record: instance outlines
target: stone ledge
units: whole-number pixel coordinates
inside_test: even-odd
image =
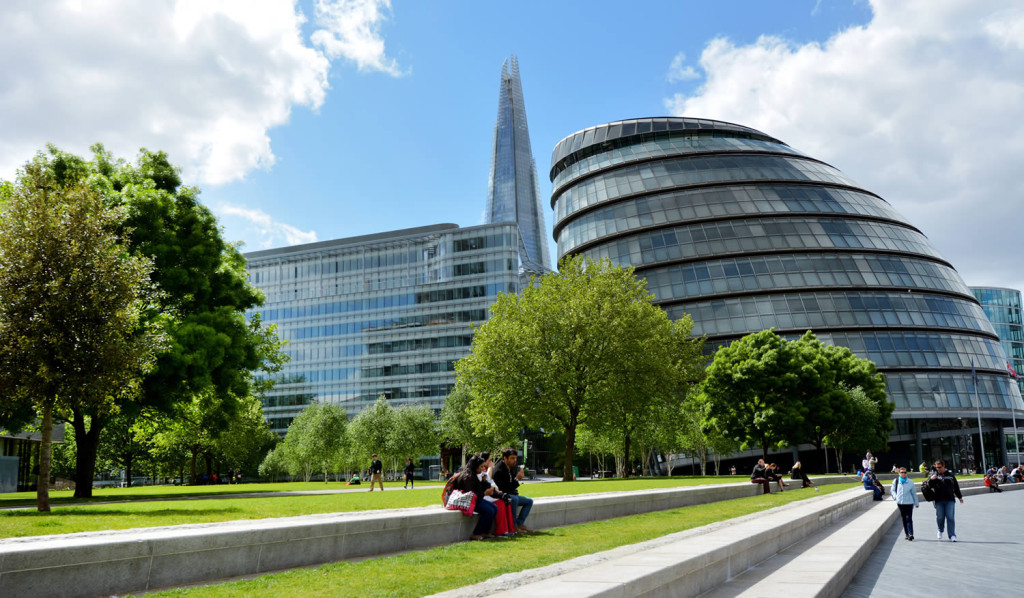
[[[164,588],[422,548],[467,540],[477,519],[434,507],[230,522],[0,540],[0,596],[94,596]],[[757,495],[761,487],[745,482],[718,485],[546,498],[537,499],[528,522],[531,527],[546,528]]]

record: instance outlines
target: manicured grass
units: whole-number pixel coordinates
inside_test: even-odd
[[[764,495],[545,530],[529,535],[488,542],[462,542],[442,547],[356,562],[343,562],[267,575],[248,580],[172,590],[155,594],[162,597],[216,598],[289,595],[308,597],[330,596],[391,597],[421,596],[470,585],[502,574],[530,569],[712,523],[761,511],[795,501],[848,489],[853,485],[835,484],[820,487],[821,495],[807,489],[798,489],[779,494]]]
[[[307,515],[311,514],[429,506],[440,504],[440,484],[429,489],[406,491],[394,486],[384,492],[368,492],[368,488],[361,486],[361,492],[320,495],[208,498],[199,495],[181,493],[176,497],[191,496],[190,500],[141,500],[168,497],[158,493],[146,494],[156,488],[118,489],[122,491],[134,490],[133,499],[113,504],[56,504],[50,513],[40,513],[32,509],[20,510],[0,510],[0,538],[199,523]],[[747,481],[744,476],[653,478],[567,482],[527,483],[521,493],[536,498],[542,497],[687,486],[740,481]],[[323,489],[323,485],[283,484],[227,486],[227,488],[253,488],[270,486],[276,490]],[[205,486],[197,489],[221,488]],[[342,488],[335,483],[334,489]]]

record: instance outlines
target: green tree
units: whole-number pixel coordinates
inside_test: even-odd
[[[43,423],[37,503],[39,511],[49,511],[49,485],[53,418],[90,413],[99,418],[109,418],[138,397],[141,377],[152,365],[164,341],[155,326],[160,320],[146,317],[146,310],[157,298],[149,279],[152,262],[132,254],[123,235],[116,232],[125,215],[123,208],[105,206],[102,195],[82,180],[60,180],[40,155],[23,168],[15,185],[3,185],[0,201],[0,396],[5,396],[0,420],[6,427],[38,412]],[[77,441],[84,432],[75,427]],[[77,456],[81,459],[82,449],[79,443]]]
[[[390,455],[398,461],[394,469],[407,458],[411,458],[418,463],[420,456],[438,454],[440,440],[437,431],[437,419],[433,410],[423,403],[422,404],[404,405],[394,410],[394,429],[389,448]]]
[[[462,465],[464,466],[469,453],[484,451],[491,451],[498,447],[514,446],[518,443],[519,431],[498,430],[499,435],[488,435],[483,432],[479,432],[470,412],[473,396],[469,388],[458,383],[446,399],[441,411],[437,425],[440,440],[455,446],[462,446]]]
[[[205,416],[206,425],[221,426],[210,430],[216,435],[238,410],[243,400],[253,394],[253,373],[268,363],[280,362],[276,343],[268,343],[266,332],[256,321],[246,322],[244,312],[261,304],[262,297],[247,281],[244,259],[236,247],[225,243],[213,214],[199,202],[199,190],[182,185],[178,172],[164,153],[142,150],[135,165],[112,157],[100,144],[94,145],[92,162],[50,147],[41,164],[53,179],[65,186],[85,184],[102,195],[108,206],[119,206],[128,216],[119,223],[121,231],[132,231],[128,249],[150,258],[155,266],[151,279],[162,293],[146,315],[161,328],[169,340],[166,350],[160,352],[155,368],[143,378],[140,401],[121,403],[121,411],[129,418],[150,407],[172,414],[175,405],[214,392],[219,412]],[[106,413],[92,409],[80,409],[67,414],[77,441],[76,497],[90,497],[99,438],[109,420]]]
[[[313,471],[323,471],[325,484],[328,479],[330,465],[337,460],[337,454],[343,449],[346,432],[347,417],[345,410],[335,405],[313,403],[300,412],[289,427],[282,445],[285,455],[285,460],[292,465],[291,473],[301,474],[306,482],[310,481]]]
[[[562,260],[559,272],[546,274],[519,295],[501,294],[491,308],[491,319],[476,330],[471,353],[456,364],[459,381],[470,386],[474,395],[472,411],[483,431],[503,432],[556,427],[565,432],[563,480],[571,479],[578,427],[588,425],[597,432],[606,426],[602,411],[607,401],[629,402],[629,397],[639,398],[639,393],[627,394],[627,384],[662,397],[676,382],[670,375],[672,359],[672,325],[663,311],[653,305],[644,280],[636,278],[632,270],[613,266],[608,260],[596,261],[573,257]]]
[[[837,471],[842,473],[842,461],[844,452],[859,452],[886,446],[892,427],[891,415],[894,406],[886,400],[881,401],[871,397],[862,387],[843,387],[843,392],[847,405],[845,412],[849,414],[849,420],[836,422],[824,437],[824,442],[836,451]]]
[[[278,477],[281,477],[287,474],[289,468],[283,445],[280,444],[267,453],[258,468],[258,475],[264,478],[268,478],[272,481],[276,481]]]
[[[233,418],[229,422],[227,427],[214,441],[214,448],[224,464],[238,472],[246,472],[250,475],[256,473],[265,456],[278,442],[278,436],[271,431],[265,420],[260,399],[251,395],[245,399]]]
[[[393,462],[401,455],[391,454],[392,439],[395,434],[395,410],[382,394],[374,404],[366,408],[352,419],[348,425],[348,435],[350,442],[350,450],[353,454],[354,459],[361,464],[361,468],[369,466],[371,454],[377,454],[381,461],[389,460]]]
[[[716,351],[712,364],[708,368],[703,390],[708,400],[708,422],[729,437],[739,441],[743,450],[759,445],[766,460],[769,448],[778,448],[803,441],[808,407],[796,392],[800,376],[799,368],[795,364],[795,353],[787,342],[772,330],[765,330],[744,337]]]

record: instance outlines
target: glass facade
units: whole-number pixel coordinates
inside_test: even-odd
[[[657,301],[675,319],[691,313],[696,335],[707,335],[709,351],[755,331],[771,328],[792,339],[811,329],[824,342],[844,346],[876,363],[885,377],[897,422],[974,417],[977,405],[988,418],[1010,418],[1010,409],[1024,410],[1020,391],[1007,374],[1002,333],[1021,341],[1015,350],[1024,357],[1021,298],[974,294],[925,236],[882,199],[831,166],[802,153],[761,132],[735,124],[693,118],[648,118],[616,122],[586,129],[556,144],[550,174],[558,256],[578,254],[636,268]],[[1000,315],[986,317],[986,297],[991,297]],[[978,385],[972,384],[972,363],[978,373]]]
[[[500,83],[498,113],[494,131],[487,211],[487,223],[513,222],[518,224],[521,236],[520,259],[523,269],[541,273],[551,270],[546,230],[535,163],[532,152],[517,58],[513,56],[503,63]]]
[[[1024,376],[1024,318],[1022,318],[1022,299],[1021,292],[1013,289],[986,287],[971,287],[971,291],[980,302],[981,306],[999,338],[1010,365],[1019,375]],[[1019,378],[1017,382],[1019,387],[1024,391],[1024,378]]]
[[[497,294],[519,292],[519,234],[514,222],[465,228],[446,224],[247,253],[249,280],[265,294],[265,304],[256,310],[267,324],[275,324],[290,360],[277,375],[277,383],[264,399],[264,413],[273,430],[284,433],[294,416],[313,400],[340,405],[352,416],[383,394],[393,404],[426,403],[438,411],[454,383],[454,362],[469,353],[473,332],[470,325],[483,323]]]

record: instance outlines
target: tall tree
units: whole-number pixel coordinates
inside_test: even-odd
[[[795,393],[800,377],[799,369],[794,364],[794,353],[789,344],[772,330],[765,330],[744,337],[716,351],[712,364],[708,368],[703,390],[708,402],[708,417],[711,424],[728,436],[740,442],[743,449],[759,446],[765,460],[769,449],[802,442],[805,429],[808,407]]]
[[[516,444],[519,436],[519,431],[499,430],[500,434],[496,436],[491,436],[478,432],[477,428],[470,411],[473,398],[471,391],[464,385],[458,383],[451,393],[447,397],[441,410],[437,426],[441,441],[462,447],[462,463],[464,466],[469,452],[490,451],[498,447],[511,446]]]
[[[369,465],[371,455],[376,453],[382,462],[386,460],[393,461],[401,456],[391,454],[392,438],[395,433],[395,418],[394,409],[382,394],[374,404],[366,408],[354,417],[348,424],[349,445],[355,459],[365,468]]]
[[[61,185],[85,183],[100,193],[109,206],[120,206],[127,216],[120,224],[121,230],[132,231],[128,248],[151,259],[155,267],[151,278],[160,291],[159,300],[152,303],[148,316],[159,325],[170,342],[158,357],[156,366],[143,380],[140,401],[122,404],[122,411],[129,417],[148,406],[170,414],[176,404],[208,399],[211,392],[218,404],[220,419],[216,421],[223,426],[239,408],[239,401],[253,394],[253,373],[267,363],[276,362],[277,343],[267,341],[266,329],[245,320],[244,311],[260,304],[263,297],[247,282],[244,259],[236,247],[225,243],[212,213],[199,202],[199,190],[182,185],[178,172],[164,153],[141,150],[136,165],[116,159],[99,144],[92,146],[93,158],[90,162],[51,146],[42,162],[45,170]],[[109,420],[107,414],[87,407],[70,411],[66,417],[74,428],[78,451],[76,497],[90,497],[99,437]],[[217,434],[223,427],[210,430]]]
[[[455,365],[461,383],[468,384],[474,394],[473,411],[482,429],[509,432],[527,428],[551,428],[553,423],[565,433],[565,455],[563,479],[572,480],[576,433],[581,424],[600,430],[604,404],[616,397],[628,403],[629,397],[623,390],[628,383],[659,396],[676,381],[670,374],[672,326],[664,312],[653,305],[644,280],[636,278],[632,270],[613,266],[610,262],[571,257],[563,260],[558,273],[549,273],[524,290],[523,295],[501,294],[491,308],[491,319],[477,329],[470,354]]]
[[[297,470],[290,473],[300,473],[307,483],[310,479],[314,471],[323,471],[325,484],[328,480],[330,465],[337,460],[337,454],[344,448],[347,418],[345,410],[335,405],[314,403],[310,405],[297,416],[289,427],[282,446],[285,453],[285,461],[294,465]]]
[[[157,320],[146,317],[145,311],[157,298],[149,279],[152,262],[132,254],[118,229],[125,216],[123,207],[105,205],[101,193],[81,179],[60,179],[43,156],[38,156],[23,168],[15,185],[3,185],[0,200],[0,395],[5,396],[2,418],[11,421],[23,420],[28,413],[38,413],[42,422],[37,508],[48,512],[52,428],[54,417],[87,412],[106,419],[139,396],[140,378],[152,365],[163,339],[156,329]]]
[[[394,430],[390,444],[390,452],[398,461],[395,468],[406,458],[411,458],[417,463],[420,456],[437,454],[440,442],[437,430],[437,418],[432,410],[426,404],[402,405],[394,411]]]
[[[836,451],[837,471],[842,474],[843,452],[858,452],[887,446],[888,439],[892,428],[891,414],[894,406],[886,400],[880,401],[872,397],[862,387],[843,387],[844,399],[848,404],[845,410],[849,415],[849,419],[835,422],[834,427],[825,434],[824,442]]]

